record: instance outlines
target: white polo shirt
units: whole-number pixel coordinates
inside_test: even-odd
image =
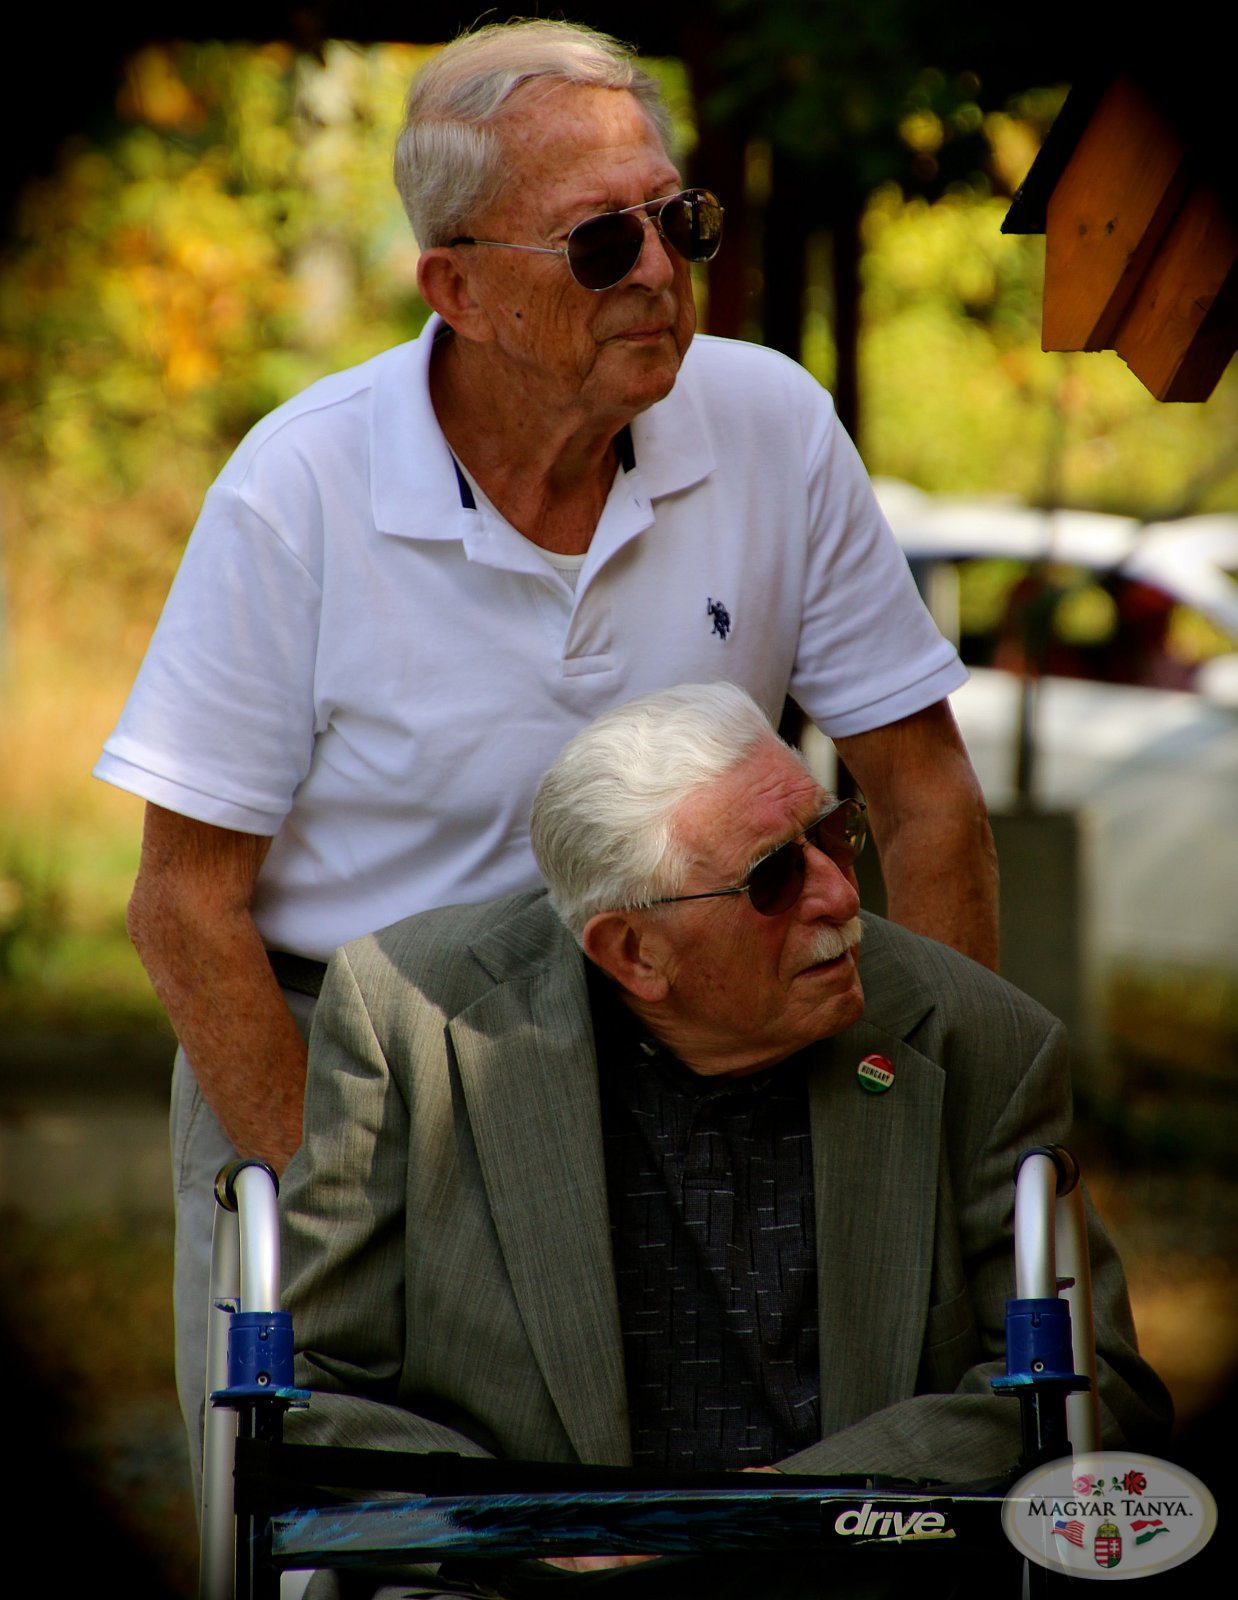
[[[426,907],[487,899],[538,883],[526,827],[535,786],[566,740],[603,710],[670,683],[730,680],[743,685],[776,721],[788,691],[827,735],[847,735],[884,725],[944,698],[967,674],[928,616],[829,397],[796,363],[758,347],[698,336],[669,396],[633,421],[628,461],[620,468],[579,575],[563,571],[501,519],[460,473],[435,420],[428,389],[429,351],[443,325],[434,317],[420,338],[316,384],[252,429],[209,492],[130,699],[95,769],[96,775],[175,812],[226,828],[273,837],[252,909],[267,945],[325,959],[338,944]]]

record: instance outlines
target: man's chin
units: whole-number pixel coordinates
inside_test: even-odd
[[[857,950],[853,947],[837,958],[806,968],[797,975],[795,983],[802,997],[809,1001],[817,1015],[828,1020],[829,1025],[820,1036],[839,1031],[861,1017],[864,1007],[863,992],[857,964]]]
[[[623,362],[623,381],[631,402],[644,409],[665,398],[673,388],[679,373],[682,357],[672,338],[669,334],[647,341],[618,341],[611,347]]]
[[[853,970],[853,977],[841,993],[835,994],[827,1004],[829,1012],[829,1035],[837,1033],[859,1021],[863,1015],[865,1007],[863,992],[858,972],[854,972],[854,952],[849,952],[847,957],[839,964],[842,971],[849,964]]]

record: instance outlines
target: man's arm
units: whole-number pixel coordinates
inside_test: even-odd
[[[1003,1358],[989,1358],[967,1368],[951,1393],[923,1393],[898,1402],[779,1463],[781,1472],[828,1475],[884,1472],[899,1476],[961,1482],[1004,1475],[1017,1465],[1021,1447],[1019,1403],[1011,1396],[998,1398],[991,1389],[991,1379],[1006,1371]],[[1087,1201],[1089,1243],[1092,1265],[1103,1447],[1159,1451],[1167,1445],[1172,1405],[1165,1387],[1138,1355],[1121,1266],[1105,1231]]]
[[[147,806],[139,872],[129,906],[128,931],[207,1099],[229,1137],[243,1155],[262,1157],[281,1173],[300,1143],[307,1049],[275,979],[250,911],[253,890],[271,839],[205,824],[151,804]]]
[[[424,1391],[417,1398],[435,1417],[410,1411],[405,1377],[406,1301],[412,1275],[406,1254],[410,1138],[409,1082],[396,1083],[379,1034],[384,1030],[372,1014],[345,947],[329,967],[315,1015],[311,1068],[306,1083],[303,1143],[286,1176],[280,1196],[284,1304],[295,1318],[298,1382],[315,1391],[309,1409],[289,1414],[285,1433],[292,1442],[483,1455],[488,1451],[460,1425],[469,1422],[458,1409]],[[399,1010],[401,1024],[413,1023],[412,987],[398,981],[384,1003]],[[435,1254],[445,1261],[452,1260],[452,1240],[436,1234]],[[442,1040],[441,1016],[427,1030]]]
[[[836,748],[864,794],[886,884],[889,919],[951,946],[996,971],[998,963],[998,873],[996,855],[982,792],[948,703],[944,701],[880,729],[836,739]]]

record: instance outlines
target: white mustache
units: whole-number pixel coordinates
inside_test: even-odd
[[[835,960],[859,945],[862,933],[862,924],[858,915],[841,925],[824,927],[817,934],[811,947],[812,964],[819,964]]]

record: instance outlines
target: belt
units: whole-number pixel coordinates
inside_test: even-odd
[[[281,988],[318,999],[326,969],[326,963],[287,952],[271,950],[267,952],[269,964]]]

